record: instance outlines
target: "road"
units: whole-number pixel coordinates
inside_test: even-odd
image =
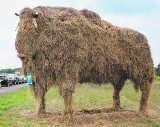
[[[9,87],[1,87],[0,90],[0,94],[4,94],[14,92],[24,87],[27,87],[29,85],[25,84],[21,84],[17,85],[13,85]]]

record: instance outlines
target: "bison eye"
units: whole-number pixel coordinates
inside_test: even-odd
[[[35,53],[33,54],[32,55],[32,60],[36,60],[37,54]]]

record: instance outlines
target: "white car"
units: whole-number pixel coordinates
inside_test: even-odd
[[[22,75],[18,77],[19,79],[20,84],[25,83],[26,83],[26,77]]]

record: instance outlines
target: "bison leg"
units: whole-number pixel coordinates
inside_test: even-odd
[[[120,107],[120,97],[119,96],[120,90],[118,90],[115,88],[114,87],[113,98],[113,109],[118,110]]]
[[[64,100],[65,107],[63,116],[63,120],[68,122],[70,125],[70,123],[72,120],[73,113],[72,104],[72,95],[74,91],[74,85],[71,83],[62,83],[62,86],[60,88],[60,93]]]
[[[30,88],[34,96],[36,101],[36,105],[37,115],[38,116],[45,113],[45,97],[44,99],[45,95],[45,92],[42,87],[42,89],[36,87],[34,83],[32,84],[34,85],[30,85]]]
[[[120,109],[120,95],[119,95],[122,88],[123,88],[124,84],[125,81],[121,82],[123,81],[119,82],[119,83],[115,85],[113,83],[114,88],[113,95],[113,109],[117,110]]]
[[[37,114],[38,116],[42,114],[45,114],[45,101],[44,96],[45,98],[45,93],[42,93],[45,91],[41,91],[41,94],[43,95],[39,95],[36,100],[37,102]]]
[[[66,93],[63,97],[65,106],[64,115],[63,117],[65,121],[69,121],[69,123],[72,119],[73,112],[72,107],[72,93],[70,92],[66,92]]]
[[[140,112],[144,112],[142,113],[146,112],[147,108],[147,105],[150,91],[150,85],[143,85],[141,86],[140,87],[140,88],[142,92],[140,104]]]

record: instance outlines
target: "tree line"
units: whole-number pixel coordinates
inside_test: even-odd
[[[15,71],[17,71],[21,70],[21,68],[17,68],[13,69],[9,68],[7,69],[2,69],[1,68],[0,73],[15,73]],[[156,68],[155,66],[155,72],[156,76],[160,76],[160,62],[159,64]]]
[[[159,64],[155,69],[156,76],[160,76],[160,62]]]
[[[18,68],[10,69],[12,68],[8,68],[6,69],[2,69],[1,68],[0,73],[15,73],[16,71],[20,71],[21,69],[22,68]]]

